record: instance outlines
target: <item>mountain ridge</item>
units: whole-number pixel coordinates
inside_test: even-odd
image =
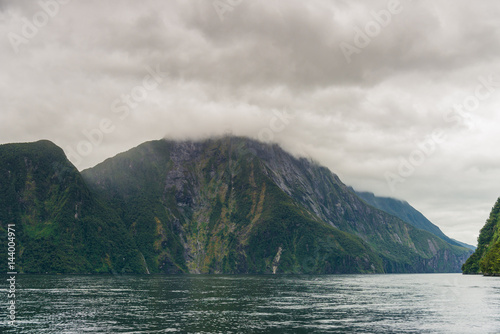
[[[411,206],[407,201],[399,200],[394,198],[377,196],[371,192],[357,191],[352,188],[351,189],[368,204],[397,217],[417,228],[425,230],[433,234],[447,242],[453,245],[469,248],[474,251],[476,247],[453,239],[445,235],[438,226],[435,225],[430,221],[420,212]]]
[[[134,169],[138,162],[147,160],[162,164],[168,161],[173,164],[165,175],[164,189],[177,188],[176,200],[182,202],[181,206],[186,207],[196,206],[192,200],[212,202],[211,207],[217,208],[224,207],[227,211],[231,211],[230,207],[215,200],[198,195],[207,185],[200,186],[200,181],[204,178],[202,170],[209,170],[212,177],[216,176],[224,188],[224,177],[232,183],[233,178],[243,182],[242,188],[251,188],[252,173],[257,173],[271,183],[277,186],[276,190],[290,202],[301,207],[304,215],[360,238],[372,247],[384,252],[385,271],[428,270],[429,263],[421,264],[421,269],[411,265],[414,256],[439,256],[432,252],[447,246],[441,239],[437,240],[422,233],[395,217],[368,207],[340,181],[338,177],[326,168],[312,163],[307,159],[293,157],[278,146],[265,144],[242,137],[224,137],[202,141],[155,141],[146,143],[137,148],[117,156],[112,160],[82,172],[90,183],[102,185],[124,170],[117,165],[125,166]],[[140,168],[123,176],[118,176],[123,179],[147,173]],[[400,258],[392,253],[398,252],[414,254],[405,258],[405,266],[398,262]],[[370,223],[355,222],[359,215],[369,217]],[[118,187],[123,187],[123,182],[114,179],[113,183]],[[169,195],[156,193],[156,198],[165,198]],[[235,220],[245,220],[235,213]],[[113,186],[108,185],[111,189],[101,191],[106,192],[113,191]],[[246,180],[241,180],[237,177],[243,174]],[[421,241],[417,246],[412,238]],[[225,170],[217,169],[221,165],[225,165]],[[393,225],[386,226],[384,219]],[[440,267],[446,267],[446,263],[440,263]],[[372,226],[377,226],[381,231],[377,231]],[[247,197],[258,197],[258,193]],[[453,253],[452,247],[447,252]],[[397,232],[388,230],[395,228]],[[188,186],[181,182],[188,182]],[[169,155],[168,159],[163,154]],[[160,178],[156,176],[153,180]]]
[[[20,272],[33,273],[55,272],[60,273],[78,272],[87,273],[109,272],[112,268],[116,271],[131,272],[137,271],[141,266],[138,253],[134,248],[134,242],[121,227],[121,223],[115,213],[93,197],[78,171],[67,159],[62,149],[49,141],[43,140],[32,143],[8,144],[0,145],[0,232],[5,233],[7,224],[15,224],[17,264]],[[0,252],[6,252],[6,238],[2,238]]]
[[[19,260],[21,272],[140,273],[372,273],[395,272],[456,272],[470,252],[463,248],[451,245],[429,233],[418,229],[389,214],[367,205],[353,193],[328,169],[303,158],[295,158],[276,145],[266,144],[240,137],[223,137],[200,141],[149,141],[79,173],[57,146],[44,142],[0,145],[0,175],[4,176],[0,186],[3,196],[0,208],[0,231],[5,232],[6,223],[14,221],[19,228]],[[50,264],[51,255],[58,259],[58,266]],[[26,255],[42,253],[40,258]],[[82,266],[74,262],[79,256]]]

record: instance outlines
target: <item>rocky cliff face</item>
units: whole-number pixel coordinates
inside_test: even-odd
[[[489,217],[481,231],[478,240],[478,246],[476,250],[465,263],[462,268],[463,274],[479,274],[500,276],[500,197],[492,209]]]
[[[342,183],[337,176],[325,168],[304,159],[294,159],[288,154],[276,146],[272,147],[255,145],[252,149],[264,160],[273,180],[287,194],[322,220],[339,229],[353,234],[361,238],[383,254],[385,272],[440,271],[456,270],[471,252],[462,250],[459,256],[452,250],[448,249],[448,243],[438,239],[429,237],[419,229],[413,228],[400,219],[367,205],[349,188]],[[412,257],[415,252],[427,258],[422,260]],[[406,263],[401,267],[400,260],[405,257]]]
[[[270,272],[306,273],[363,272],[442,272],[457,271],[470,253],[464,248],[453,246],[427,232],[417,229],[397,218],[365,204],[333,174],[327,169],[304,159],[296,159],[275,145],[268,145],[243,138],[228,137],[200,142],[157,141],[146,143],[82,173],[93,189],[116,207],[143,254],[150,270],[164,272],[220,273]]]

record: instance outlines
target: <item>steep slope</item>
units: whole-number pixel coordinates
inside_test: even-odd
[[[142,260],[132,239],[124,228],[122,222],[116,214],[94,198],[76,169],[66,158],[62,150],[48,140],[34,143],[0,145],[0,235],[6,235],[7,224],[15,224],[16,236],[16,258],[17,270],[21,272],[49,273],[144,272]],[[6,259],[6,237],[0,240],[0,251]]]
[[[353,235],[342,232],[322,222],[298,205],[266,176],[267,171],[261,160],[251,154],[247,154],[239,149],[246,141],[227,139],[199,143],[159,141],[149,142],[83,172],[84,177],[116,207],[145,257],[151,272],[176,273],[186,272],[197,273],[269,273],[273,272],[300,273],[342,273],[383,272],[382,261],[363,240]]]
[[[144,255],[151,272],[236,273],[252,272],[259,273],[279,272],[298,273],[369,272],[435,272],[458,271],[469,253],[465,248],[453,246],[425,231],[417,229],[397,218],[365,204],[328,170],[304,159],[296,159],[275,145],[267,145],[243,138],[228,137],[198,142],[152,141],[112,158],[93,168],[82,172],[89,185],[115,207]]]
[[[438,226],[435,225],[431,222],[422,214],[414,208],[407,202],[387,197],[379,197],[370,192],[361,192],[355,191],[356,194],[364,201],[368,204],[397,217],[415,227],[429,232],[442,239],[450,244],[475,250],[476,247],[460,242],[450,238],[443,233]],[[350,189],[354,191],[351,187]]]
[[[470,249],[471,251],[475,251],[477,248],[478,247],[462,242],[455,239],[451,238],[451,240],[452,240],[460,246],[463,247]]]
[[[343,231],[348,232],[360,237],[371,245],[383,258],[385,272],[421,272],[456,271],[470,253],[469,250],[451,245],[425,231],[417,229],[393,216],[367,205],[326,168],[314,164],[304,159],[293,159],[277,146],[273,147],[258,145],[254,147],[258,155],[263,157],[269,167],[271,177],[280,187],[285,192],[322,220]]]
[[[477,274],[482,273],[485,275],[500,275],[500,197],[494,206],[486,223],[480,232],[478,239],[478,245],[477,249],[467,260],[462,268],[463,274]]]

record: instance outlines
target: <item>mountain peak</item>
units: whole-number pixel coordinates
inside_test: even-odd
[[[58,146],[52,142],[48,140],[40,140],[35,142],[20,143],[16,143],[6,144],[0,145],[0,154],[2,154],[4,159],[10,158],[31,157],[36,160],[43,158],[49,158],[59,162],[65,161],[66,163],[67,159],[63,150]]]

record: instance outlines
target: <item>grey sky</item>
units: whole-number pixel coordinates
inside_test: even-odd
[[[407,200],[451,237],[473,244],[500,192],[496,183],[500,178],[500,132],[497,128],[500,91],[500,6],[494,1],[421,1],[265,0],[121,1],[45,0],[41,2],[0,0],[0,143],[21,142],[50,139],[63,148],[80,170],[89,167],[145,141],[167,137],[176,139],[199,138],[227,133],[277,141],[294,154],[313,158],[339,175],[344,182],[358,189]]]

